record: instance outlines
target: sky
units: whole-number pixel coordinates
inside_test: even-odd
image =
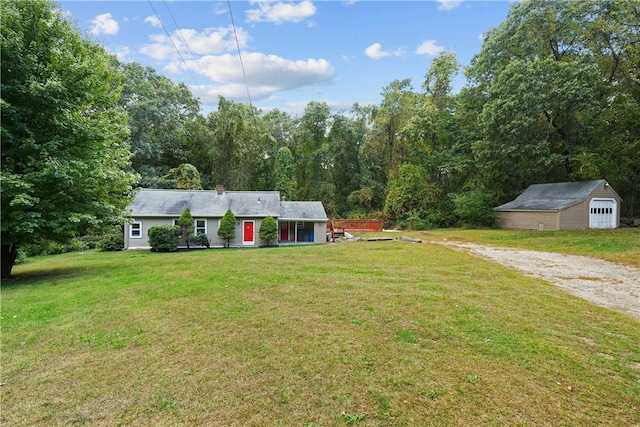
[[[60,6],[84,33],[125,62],[133,61],[153,68],[176,83],[185,83],[199,100],[204,114],[216,110],[219,95],[236,102],[249,103],[264,112],[277,108],[292,115],[303,115],[305,106],[311,101],[326,102],[334,112],[349,111],[355,102],[361,105],[380,104],[382,90],[395,80],[411,79],[414,89],[419,91],[433,59],[443,52],[452,52],[463,66],[469,66],[472,57],[481,50],[483,33],[504,21],[512,3],[508,1],[447,0],[419,1],[372,1],[358,0],[310,1],[190,1],[178,0],[82,1],[59,1]],[[461,74],[455,82],[454,91],[458,91],[466,82]]]

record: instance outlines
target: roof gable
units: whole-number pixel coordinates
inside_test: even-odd
[[[278,217],[280,213],[280,196],[278,191],[251,191],[241,192],[229,191],[219,194],[215,191],[201,190],[188,190],[142,189],[135,196],[130,208],[134,217],[179,217],[186,208],[190,208],[193,217],[221,217],[230,209],[236,217],[264,217],[269,216]]]
[[[606,180],[593,180],[595,181],[575,182],[569,182],[542,184],[535,184],[530,186],[514,200],[499,206],[494,209],[498,211],[519,210],[562,210],[580,203],[586,200],[590,194],[600,186],[605,184]]]

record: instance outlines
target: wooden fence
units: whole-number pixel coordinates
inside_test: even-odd
[[[336,231],[341,230],[343,235],[344,231],[348,232],[379,232],[383,231],[383,222],[378,220],[356,219],[334,219],[329,221],[330,229]]]

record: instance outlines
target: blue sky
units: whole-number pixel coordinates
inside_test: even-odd
[[[348,111],[355,102],[363,105],[380,103],[382,89],[396,79],[411,78],[415,90],[420,89],[432,59],[442,51],[453,52],[464,67],[482,47],[482,33],[497,26],[506,18],[511,2],[458,0],[414,1],[178,1],[61,1],[60,5],[84,31],[123,61],[133,61],[152,68],[176,82],[184,82],[200,100],[204,114],[217,107],[218,94],[237,102],[248,102],[249,95],[253,105],[265,112],[276,107],[293,115],[302,114],[307,103],[312,100],[325,102],[335,111]],[[461,76],[455,85],[458,90],[465,82]]]

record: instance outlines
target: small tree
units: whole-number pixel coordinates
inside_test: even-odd
[[[153,226],[148,230],[149,243],[153,252],[176,252],[180,235],[180,228],[176,226],[166,225],[161,225],[159,226]]]
[[[180,235],[182,239],[186,242],[187,248],[189,248],[190,241],[194,230],[194,220],[189,208],[186,208],[183,212],[178,220],[178,225],[180,228]]]
[[[272,216],[268,216],[262,221],[259,232],[259,238],[266,242],[266,246],[270,246],[271,242],[277,239],[277,223]]]
[[[225,214],[222,219],[217,233],[219,237],[223,238],[225,242],[224,247],[227,248],[230,246],[230,242],[235,236],[236,218],[232,211],[229,208]]]

